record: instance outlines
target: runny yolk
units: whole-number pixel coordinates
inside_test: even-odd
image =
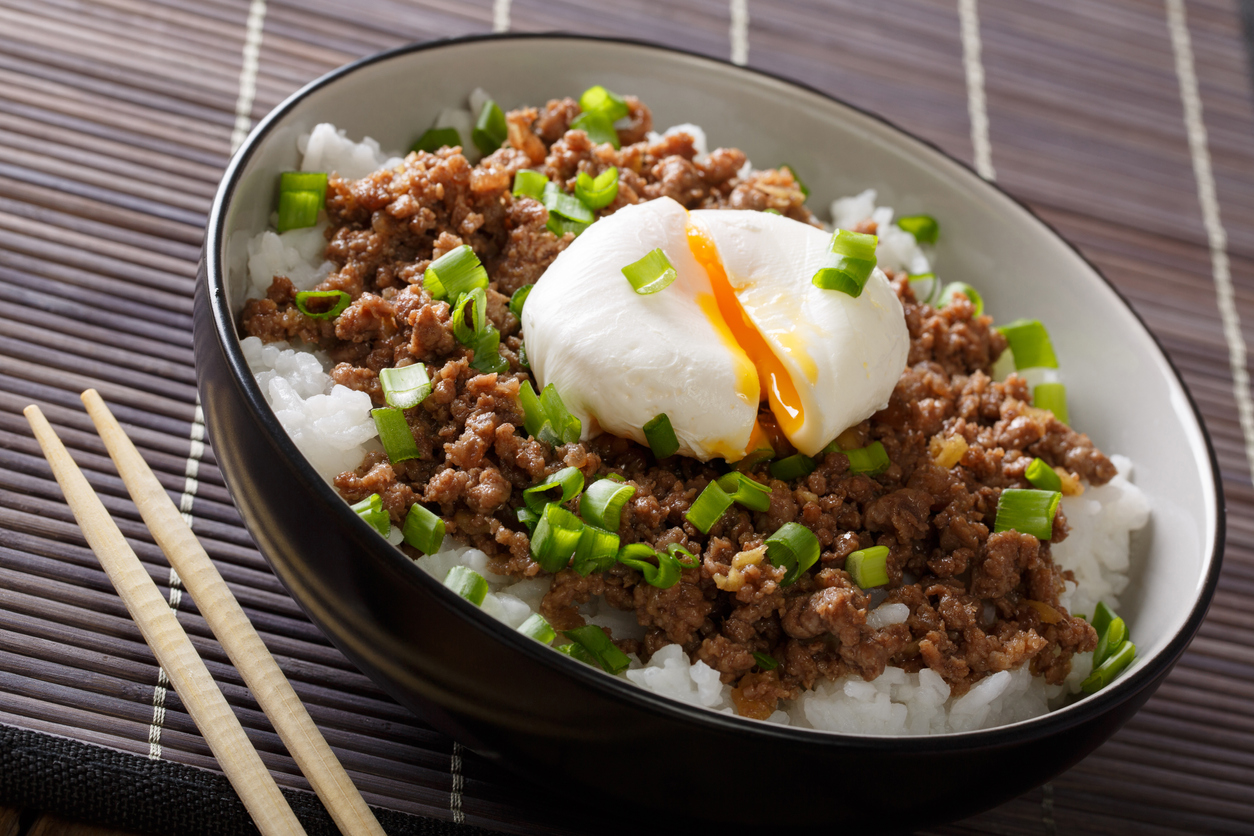
[[[689,246],[694,256],[709,275],[719,313],[731,335],[757,369],[760,386],[760,400],[769,401],[770,408],[786,436],[791,437],[801,429],[805,418],[802,403],[791,377],[777,356],[746,314],[732,287],[713,241],[698,227],[689,223],[687,230]],[[707,315],[722,334],[720,323],[715,322],[707,306],[703,305]],[[749,453],[755,441],[751,437]]]

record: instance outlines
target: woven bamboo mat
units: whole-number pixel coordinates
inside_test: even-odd
[[[93,385],[109,400],[196,529],[362,790],[393,832],[441,832],[438,822],[458,821],[505,832],[596,832],[596,825],[536,804],[516,782],[430,729],[355,671],[304,618],[268,570],[239,521],[198,421],[190,333],[192,279],[209,202],[233,144],[251,124],[303,83],[344,62],[404,42],[491,31],[557,29],[646,39],[747,63],[800,80],[883,115],[982,169],[1056,226],[1114,281],[1165,345],[1198,400],[1219,453],[1230,515],[1224,573],[1211,613],[1188,653],[1148,706],[1104,747],[1055,782],[986,814],[933,833],[1253,833],[1254,813],[1254,501],[1248,452],[1254,445],[1254,417],[1242,429],[1237,394],[1250,406],[1243,346],[1254,342],[1254,113],[1248,57],[1235,0],[981,0],[728,2],[721,0],[534,0],[499,1],[289,0],[0,0],[0,804],[31,805],[109,825],[160,832],[235,832],[246,820],[174,692],[162,688],[155,663],[80,537],[19,412],[29,401],[41,404],[165,591],[273,772],[316,832],[333,832],[296,768],[151,542],[78,403],[77,392]]]

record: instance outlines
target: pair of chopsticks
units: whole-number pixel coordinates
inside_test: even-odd
[[[385,834],[178,509],[94,389],[81,394],[85,407],[151,533],[287,748],[343,834]],[[201,733],[262,834],[305,834],[303,829],[170,607],[38,407],[32,404],[23,410],[83,533]]]

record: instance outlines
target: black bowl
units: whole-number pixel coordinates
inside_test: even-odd
[[[711,59],[644,44],[549,35],[473,38],[410,46],[368,58],[335,71],[294,94],[263,121],[232,160],[212,210],[194,301],[198,388],[217,459],[246,524],[277,575],[308,615],[361,671],[435,727],[518,773],[581,789],[563,796],[620,797],[632,803],[614,805],[616,820],[631,822],[659,811],[721,826],[776,829],[834,824],[866,831],[907,828],[963,817],[1015,797],[1078,762],[1119,728],[1153,693],[1197,630],[1217,581],[1223,538],[1221,488],[1210,442],[1180,378],[1141,322],[1096,271],[1023,207],[943,153],[884,122],[794,83]],[[440,108],[482,84],[508,106],[581,90],[595,83],[638,94],[665,120],[698,122],[723,144],[739,146],[763,161],[789,160],[805,173],[819,200],[875,184],[904,212],[930,210],[947,226],[940,262],[983,289],[990,309],[1007,318],[1029,309],[1052,326],[1077,412],[1092,436],[1141,462],[1140,480],[1155,508],[1152,542],[1143,544],[1124,610],[1142,653],[1135,666],[1107,689],[1038,719],[978,732],[907,738],[832,734],[745,720],[677,703],[592,669],[510,630],[443,588],[360,520],[301,456],[268,407],[242,356],[236,325],[242,295],[225,266],[238,267],[238,236],[265,228],[276,172],[294,165],[296,132],[322,120],[380,139],[385,147],[406,147]],[[1062,301],[1003,278],[1008,258],[1022,260],[1025,283],[1038,271],[1064,290]],[[1084,358],[1092,350],[1114,358],[1118,375],[1103,374]],[[409,90],[415,107],[401,119],[389,104]],[[440,71],[451,65],[478,68],[469,84]],[[1149,408],[1161,419],[1144,432],[1135,425]],[[671,791],[640,791],[642,783]]]

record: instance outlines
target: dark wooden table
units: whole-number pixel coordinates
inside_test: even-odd
[[[1230,517],[1224,573],[1211,614],[1183,661],[1147,707],[1103,748],[1057,780],[983,816],[929,832],[959,834],[1254,833],[1254,425],[1245,349],[1254,333],[1254,113],[1248,52],[1236,0],[928,0],[729,2],[722,0],[516,0],[512,3],[294,0],[0,0],[0,805],[0,835],[19,832],[12,808],[25,807],[28,832],[54,833],[65,824],[36,810],[134,831],[229,833],[247,827],[240,807],[77,532],[19,413],[29,401],[43,406],[169,596],[277,779],[315,832],[333,832],[298,771],[150,542],[76,400],[89,384],[105,393],[176,497],[390,833],[441,832],[438,822],[458,821],[507,832],[594,832],[596,828],[535,805],[510,780],[397,706],[350,666],[302,616],[255,551],[230,501],[197,415],[189,322],[194,269],[210,199],[233,146],[256,120],[301,84],[346,61],[410,41],[500,30],[566,30],[646,39],[725,58],[795,78],[885,116],[978,167],[1052,223],[1112,279],[1163,342],[1197,398],[1220,456]],[[69,336],[75,350],[48,350]]]

